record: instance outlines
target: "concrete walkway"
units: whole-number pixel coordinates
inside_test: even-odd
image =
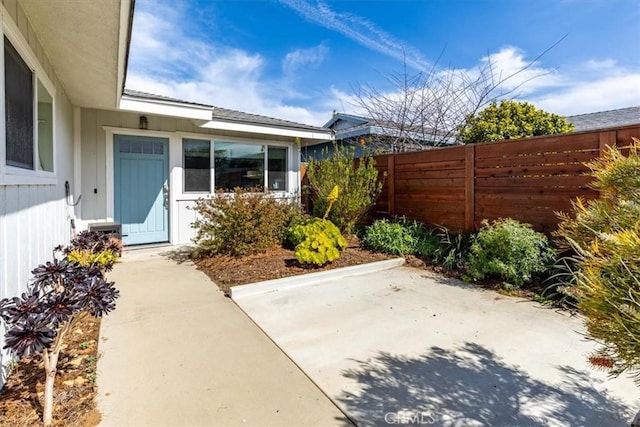
[[[123,259],[107,277],[116,282],[121,294],[116,311],[103,319],[99,349],[101,357],[98,363],[98,403],[103,426],[314,426],[350,425],[342,413],[269,339],[254,323],[203,274],[188,263],[181,264],[158,255],[161,249],[126,251]]]

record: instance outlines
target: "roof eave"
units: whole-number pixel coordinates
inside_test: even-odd
[[[160,115],[165,116],[207,121],[211,120],[212,115],[212,111],[211,107],[160,100],[141,98],[125,94],[120,98],[119,108],[122,110],[143,113]]]
[[[267,125],[219,120],[210,120],[205,123],[198,125],[202,128],[220,130],[270,135],[297,138],[316,141],[329,141],[333,139],[331,130],[324,132],[319,130],[315,131],[292,128],[268,126]]]

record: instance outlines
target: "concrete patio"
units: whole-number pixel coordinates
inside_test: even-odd
[[[121,291],[117,310],[103,320],[99,349],[98,378],[99,405],[103,426],[345,426],[353,421],[360,426],[412,424],[451,426],[626,426],[640,406],[640,394],[630,378],[611,379],[589,367],[585,357],[595,346],[584,339],[581,319],[520,299],[502,296],[419,270],[386,263],[383,270],[359,271],[359,275],[338,276],[335,271],[318,284],[316,276],[235,288],[232,295],[237,305],[172,247],[129,251],[109,276]]]
[[[358,426],[369,426],[413,423],[453,426],[626,426],[640,406],[640,394],[631,379],[624,377],[611,380],[602,372],[594,371],[585,359],[595,346],[583,338],[582,320],[567,313],[543,307],[536,303],[483,290],[418,269],[399,267],[340,280],[279,289],[272,284],[260,294],[255,286],[246,293],[234,287],[233,298],[239,305]]]

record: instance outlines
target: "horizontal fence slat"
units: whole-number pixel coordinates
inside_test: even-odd
[[[556,164],[540,165],[514,166],[476,168],[475,173],[476,177],[493,177],[516,176],[547,176],[570,175],[578,175],[590,172],[589,168],[583,164],[579,163],[577,164],[564,164],[560,165]]]
[[[601,135],[613,132],[617,146],[629,146],[633,137],[640,138],[640,124],[597,131],[539,137],[474,145],[471,159],[466,146],[459,146],[376,157],[377,170],[388,171],[389,157],[394,156],[394,179],[392,187],[387,181],[373,211],[383,214],[388,211],[388,201],[393,200],[396,214],[419,220],[431,225],[442,224],[454,230],[465,229],[465,206],[473,206],[473,225],[478,228],[483,218],[492,219],[509,217],[531,224],[537,230],[548,232],[555,230],[558,220],[554,211],[571,211],[571,201],[579,197],[587,200],[599,197],[599,193],[589,187],[592,178],[587,174],[591,171],[584,164],[599,157]],[[474,203],[465,205],[465,189],[470,189]],[[472,185],[468,185],[466,176],[474,175]],[[468,169],[466,161],[473,161]],[[467,216],[466,227],[470,224]]]
[[[599,151],[595,149],[584,151],[579,151],[556,153],[550,153],[505,157],[501,157],[475,158],[475,166],[483,168],[490,167],[525,166],[537,165],[566,164],[580,164],[591,161],[594,157],[598,156]]]

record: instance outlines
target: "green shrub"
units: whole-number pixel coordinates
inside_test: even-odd
[[[428,258],[432,257],[438,246],[437,240],[425,226],[416,221],[410,221],[403,219],[392,221],[386,219],[376,220],[376,221],[366,229],[363,241],[364,246],[375,251],[401,256],[410,254]]]
[[[600,190],[600,198],[586,202],[579,200],[574,201],[572,215],[559,214],[560,222],[557,235],[577,253],[577,268],[574,272],[576,285],[569,293],[578,301],[578,308],[585,314],[588,336],[600,344],[598,351],[589,358],[594,366],[606,368],[614,375],[627,371],[635,375],[636,384],[640,385],[640,266],[640,142],[635,138],[628,156],[624,156],[617,148],[608,148],[602,157],[588,164],[594,181],[591,187]]]
[[[468,255],[473,236],[460,233],[455,233],[444,226],[439,226],[435,234],[438,241],[437,247],[433,255],[433,263],[441,266],[448,270],[454,270],[464,268],[465,261]]]
[[[325,160],[310,160],[307,169],[307,174],[311,188],[315,194],[314,203],[314,215],[320,217],[325,213],[330,202],[329,196],[336,185],[339,189],[340,193],[327,217],[346,234],[351,234],[356,223],[372,206],[380,193],[383,183],[379,178],[374,157],[364,157],[354,161],[354,148],[335,145],[332,154]]]
[[[519,288],[525,283],[531,280],[534,275],[546,271],[549,265],[554,259],[554,253],[550,246],[546,236],[531,229],[528,224],[524,224],[512,219],[502,219],[489,223],[485,220],[482,227],[473,241],[468,259],[467,271],[470,276],[476,279],[481,279],[492,276],[501,278],[505,281],[504,285],[508,288]]]
[[[468,116],[459,129],[459,139],[465,144],[486,142],[522,138],[534,136],[560,134],[574,131],[574,125],[567,121],[565,117],[560,116],[537,109],[531,103],[508,100],[503,100],[498,105],[495,101],[475,115]]]
[[[295,245],[295,256],[299,263],[304,264],[312,264],[317,266],[321,266],[339,258],[342,250],[347,247],[347,242],[338,229],[331,221],[325,219],[313,218],[305,223],[291,227],[289,234],[290,241]]]
[[[197,200],[195,208],[199,218],[192,225],[196,230],[194,241],[198,246],[197,252],[201,254],[224,254],[234,256],[238,256],[263,252],[271,247],[282,244],[288,226],[300,220],[302,213],[297,203],[279,200],[266,193],[251,189],[235,188],[232,193],[217,192],[214,197]]]

